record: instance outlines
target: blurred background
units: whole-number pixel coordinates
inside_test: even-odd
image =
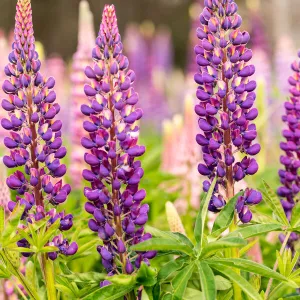
[[[143,108],[144,114],[140,136],[140,143],[146,145],[147,151],[141,160],[145,173],[141,187],[147,190],[147,202],[151,206],[149,224],[162,229],[168,229],[165,206],[167,201],[172,202],[181,216],[188,236],[192,230],[202,191],[203,178],[198,175],[197,166],[201,159],[200,146],[195,143],[195,136],[199,131],[194,110],[196,85],[192,79],[197,70],[193,49],[197,43],[196,30],[199,25],[198,17],[202,10],[203,0],[32,0],[33,22],[38,51],[42,64],[41,72],[56,79],[57,102],[61,105],[60,117],[63,121],[64,142],[68,147],[67,163],[68,167],[68,176],[67,181],[71,183],[73,191],[66,205],[66,211],[78,212],[77,216],[82,216],[85,199],[82,192],[83,183],[81,173],[85,166],[83,160],[84,151],[80,143],[81,137],[87,134],[82,129],[83,118],[79,106],[87,101],[82,89],[86,81],[83,71],[87,65],[92,64],[91,53],[100,22],[104,4],[115,4],[125,53],[129,58],[130,66],[136,73],[135,89],[140,95],[139,105]],[[280,116],[284,113],[284,103],[289,94],[288,78],[292,73],[290,66],[293,61],[297,59],[297,49],[300,45],[299,27],[300,21],[299,0],[237,0],[239,12],[243,19],[242,29],[250,32],[251,38],[249,45],[254,54],[252,62],[256,68],[255,78],[258,84],[256,105],[259,110],[259,116],[256,122],[258,133],[258,140],[262,147],[258,160],[260,167],[259,173],[241,184],[236,190],[249,186],[259,188],[263,177],[275,190],[279,185],[278,170],[279,166],[281,131],[284,126]],[[0,70],[4,69],[13,38],[14,17],[16,0],[0,0]],[[264,259],[272,263],[276,252],[268,246],[268,241],[262,241]],[[85,261],[81,268],[88,270],[92,264]],[[0,84],[5,79],[4,72],[0,71]],[[0,140],[7,134],[0,128]],[[0,118],[6,117],[6,113],[0,110]],[[79,218],[74,221],[81,224],[83,218]],[[90,234],[85,223],[85,234]],[[0,142],[0,154],[4,151]],[[1,98],[6,96],[0,91]],[[268,209],[261,205],[261,210]]]

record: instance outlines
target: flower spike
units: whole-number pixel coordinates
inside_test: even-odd
[[[62,178],[66,172],[66,166],[59,161],[66,155],[66,148],[62,146],[61,132],[62,122],[54,119],[60,110],[59,104],[55,102],[56,96],[54,89],[55,81],[53,77],[46,78],[39,72],[41,65],[38,54],[35,48],[35,42],[33,29],[31,4],[29,0],[17,0],[14,39],[12,46],[12,51],[9,55],[9,63],[5,68],[5,73],[8,78],[3,84],[3,91],[7,94],[7,98],[2,101],[2,108],[8,112],[8,117],[1,120],[2,127],[11,133],[5,137],[4,144],[10,151],[10,155],[4,156],[3,161],[8,168],[20,168],[16,172],[9,176],[6,181],[9,188],[17,192],[16,201],[8,202],[8,208],[11,212],[18,202],[26,207],[22,218],[25,224],[28,222],[33,223],[46,217],[50,216],[49,227],[55,220],[60,219],[60,230],[66,230],[72,227],[72,215],[65,216],[64,213],[56,213],[56,207],[61,203],[65,202],[70,191],[70,185],[62,185]],[[28,240],[23,239],[18,242],[19,247],[30,247]],[[65,244],[57,252],[69,255],[65,250],[69,247]],[[32,254],[23,253],[24,257]],[[64,225],[68,219],[68,226]],[[78,247],[75,242],[73,248]],[[48,210],[51,206],[55,208]]]
[[[208,177],[209,181],[203,183],[204,191],[208,191],[213,178],[218,177],[215,193],[210,201],[209,210],[215,212],[220,211],[226,203],[225,199],[228,200],[234,196],[234,184],[246,176],[255,174],[259,167],[254,157],[260,150],[260,145],[255,142],[257,134],[256,127],[253,122],[259,113],[254,106],[256,82],[249,78],[255,73],[255,68],[250,62],[253,53],[246,46],[250,39],[248,32],[239,30],[243,19],[237,14],[238,7],[234,0],[204,0],[205,7],[200,16],[201,27],[197,28],[197,36],[200,43],[195,47],[196,59],[200,71],[194,76],[198,87],[196,95],[199,100],[199,104],[195,106],[195,111],[199,118],[199,126],[203,133],[197,135],[196,140],[202,148],[204,163],[199,163],[198,170],[200,174]],[[259,203],[263,197],[259,192],[252,190],[246,190],[244,195],[240,197],[236,208],[242,223],[248,223],[253,215],[247,206]],[[242,160],[238,162],[235,152],[240,152],[243,156]],[[226,193],[221,193],[223,188]]]
[[[151,238],[150,234],[144,232],[144,226],[148,219],[149,206],[142,203],[146,195],[145,190],[139,188],[139,183],[144,174],[141,163],[137,158],[144,154],[146,147],[138,145],[139,128],[137,122],[142,116],[142,110],[136,107],[138,96],[132,85],[136,76],[132,70],[128,70],[129,64],[127,57],[122,54],[123,47],[117,24],[117,20],[114,5],[105,5],[99,32],[92,54],[95,66],[85,68],[85,74],[90,80],[90,84],[85,85],[84,90],[88,100],[87,104],[82,105],[81,110],[84,115],[89,117],[83,124],[84,129],[88,132],[88,137],[82,138],[82,146],[88,150],[83,157],[90,168],[83,171],[83,178],[92,185],[83,190],[88,201],[85,206],[86,211],[93,216],[88,223],[91,230],[97,232],[104,246],[98,246],[97,250],[101,256],[103,265],[109,274],[114,274],[120,272],[130,274],[141,265],[143,261],[148,264],[150,259],[156,255],[155,251],[134,253],[129,250],[130,246]]]

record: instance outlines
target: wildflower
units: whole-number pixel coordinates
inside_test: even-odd
[[[255,92],[256,82],[249,78],[255,73],[255,67],[249,63],[252,57],[252,52],[246,46],[250,39],[249,33],[240,30],[242,19],[237,13],[237,4],[232,0],[206,0],[204,9],[200,17],[201,27],[196,30],[200,42],[195,48],[196,58],[199,70],[194,79],[199,86],[196,95],[200,102],[195,107],[195,111],[199,118],[198,124],[203,133],[197,135],[196,140],[202,148],[204,162],[198,165],[199,174],[209,177],[209,181],[204,181],[204,191],[208,191],[211,181],[217,176],[218,180],[209,207],[209,211],[218,212],[223,208],[226,202],[221,192],[222,187],[226,192],[226,201],[234,196],[234,184],[242,179],[247,175],[254,175],[259,168],[254,156],[260,152],[260,145],[255,142],[257,134],[256,127],[253,122],[259,113],[253,106],[256,98]],[[244,197],[243,208],[239,211],[239,216],[242,222],[250,222],[252,215],[247,203],[248,195]],[[260,193],[252,190],[246,192],[256,197],[252,202],[258,203],[261,199]],[[241,161],[236,161],[235,152],[239,152],[244,155]]]
[[[55,120],[55,116],[60,112],[60,106],[55,102],[56,96],[54,89],[55,81],[53,77],[46,78],[39,72],[41,64],[35,49],[35,42],[32,21],[32,13],[30,0],[18,0],[17,5],[16,19],[12,51],[9,55],[9,63],[5,68],[5,73],[9,78],[3,82],[3,90],[7,95],[7,99],[2,100],[2,108],[8,112],[8,117],[1,120],[2,127],[10,132],[10,135],[5,137],[4,144],[10,151],[10,155],[4,156],[3,163],[9,168],[20,168],[7,178],[6,182],[9,188],[17,192],[16,202],[12,201],[8,202],[8,209],[12,212],[17,202],[25,206],[25,210],[21,220],[32,223],[43,218],[50,213],[45,210],[51,206],[55,207],[66,201],[67,197],[71,190],[69,185],[62,185],[62,178],[66,172],[66,166],[59,161],[66,155],[66,148],[62,146],[61,132],[62,124],[61,120]],[[20,247],[29,247],[28,241],[24,239],[17,242]],[[59,215],[62,230],[65,225],[65,219]]]
[[[101,256],[103,265],[109,274],[113,274],[122,269],[123,273],[131,274],[135,269],[140,267],[142,260],[149,265],[149,259],[155,256],[155,252],[135,253],[130,252],[129,246],[150,239],[151,235],[144,232],[144,226],[148,219],[149,206],[142,203],[146,196],[145,190],[139,188],[139,183],[144,174],[141,163],[137,158],[144,154],[146,147],[138,145],[139,128],[137,122],[142,116],[142,110],[136,107],[138,100],[138,95],[131,86],[136,76],[132,70],[128,70],[129,62],[126,56],[122,54],[123,47],[118,29],[114,5],[107,5],[104,9],[99,34],[96,40],[96,46],[93,50],[92,54],[95,66],[85,68],[85,74],[91,81],[90,85],[85,85],[84,90],[89,102],[81,106],[82,113],[90,118],[83,123],[84,129],[89,133],[89,137],[83,137],[82,142],[83,147],[89,150],[84,156],[85,161],[91,168],[83,171],[83,178],[91,183],[91,187],[86,187],[83,192],[88,200],[85,206],[86,211],[94,217],[88,223],[91,230],[97,232],[99,237],[103,240],[103,246],[98,246],[97,250]]]

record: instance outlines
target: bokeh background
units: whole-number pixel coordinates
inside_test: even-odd
[[[104,4],[115,4],[125,52],[136,75],[135,89],[140,95],[139,105],[143,108],[144,114],[140,136],[140,143],[146,145],[147,151],[141,160],[145,173],[141,187],[147,190],[147,202],[151,206],[149,224],[167,230],[165,205],[167,201],[174,203],[183,220],[187,235],[191,234],[202,191],[202,179],[197,172],[197,166],[201,159],[200,146],[195,143],[195,136],[199,131],[194,110],[196,86],[192,79],[197,69],[193,49],[197,42],[196,30],[199,25],[198,17],[201,11],[203,0],[83,0],[80,5],[80,0],[32,0],[33,22],[38,51],[42,62],[42,72],[48,76],[55,76],[57,100],[61,107],[60,117],[63,121],[64,142],[68,147],[67,165],[68,165],[67,181],[71,183],[73,190],[65,207],[68,212],[72,211],[75,216],[75,228],[80,227],[87,240],[92,233],[87,229],[83,208],[85,200],[82,191],[83,184],[81,174],[84,165],[83,160],[84,151],[80,144],[80,138],[86,134],[82,128],[83,117],[80,112],[80,105],[87,101],[82,89],[86,82],[83,71],[87,65],[92,64],[91,53],[100,22]],[[250,32],[251,38],[249,45],[254,54],[252,63],[256,66],[257,96],[256,104],[260,114],[256,122],[258,133],[258,141],[263,148],[258,157],[260,171],[235,189],[240,190],[248,185],[255,189],[260,187],[262,177],[275,189],[279,186],[278,170],[279,166],[281,131],[284,125],[280,118],[284,111],[284,103],[289,94],[288,78],[292,73],[290,66],[293,61],[297,59],[297,49],[300,45],[299,27],[300,19],[299,0],[237,0],[243,21],[242,28]],[[0,0],[0,70],[6,65],[12,39],[12,29],[14,25],[15,0]],[[93,247],[89,261],[73,265],[73,270],[82,271],[92,270],[99,258]],[[276,250],[268,245],[270,241],[262,240],[262,253],[267,265],[271,266],[275,259]],[[0,83],[5,79],[5,74],[0,71]],[[0,128],[0,140],[7,134]],[[0,118],[6,117],[5,113],[0,109]],[[0,141],[0,154],[4,151]],[[261,204],[261,210],[267,210],[265,206]],[[272,242],[279,243],[276,237]],[[0,91],[1,98],[6,96]],[[86,240],[82,239],[80,243],[84,244]]]

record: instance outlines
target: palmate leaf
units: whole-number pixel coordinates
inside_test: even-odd
[[[190,256],[194,255],[193,254],[193,249],[187,245],[179,242],[172,239],[160,238],[151,238],[153,239],[145,240],[147,241],[135,245],[131,247],[131,250],[136,251],[150,251],[154,250],[159,251],[176,251],[181,252]]]
[[[260,295],[252,285],[245,279],[230,268],[220,265],[211,265],[211,267],[219,272],[229,279],[234,283],[238,285],[249,298],[255,300],[262,300],[262,298]]]
[[[232,222],[234,218],[234,215],[235,207],[238,197],[243,194],[241,192],[237,194],[231,199],[230,199],[226,205],[221,211],[218,215],[213,225],[212,232],[212,236],[216,237],[218,236],[228,228]]]
[[[284,210],[278,197],[277,196],[265,181],[263,181],[264,189],[265,187],[264,199],[270,207],[275,216],[278,218],[283,225],[289,226],[289,222],[286,217]]]
[[[213,192],[215,187],[217,178],[215,177],[205,198],[201,201],[200,208],[196,221],[194,231],[194,235],[197,242],[197,249],[201,249],[203,245],[203,238],[205,225],[205,221],[207,216],[209,203],[212,197]]]
[[[256,263],[250,260],[238,258],[214,258],[206,261],[209,265],[213,266],[220,265],[227,266],[235,268],[249,272],[255,273],[268,278],[271,278],[282,281],[288,281],[288,279],[284,276],[261,264]]]
[[[252,237],[258,236],[264,234],[275,231],[281,231],[283,230],[282,225],[278,224],[257,224],[253,225],[249,225],[238,229],[228,234],[227,237],[237,237],[239,236],[245,239]]]
[[[218,240],[210,243],[205,246],[202,250],[201,253],[201,257],[203,257],[208,256],[216,252],[224,249],[241,247],[246,245],[247,243],[245,240],[239,237],[225,237],[223,238]]]
[[[215,300],[217,292],[216,291],[216,286],[214,274],[213,272],[207,263],[203,261],[197,261],[197,266],[199,274],[199,277],[201,285],[201,290],[204,296],[204,299],[209,300]]]
[[[180,271],[177,274],[174,278],[171,283],[173,288],[171,300],[182,300],[184,294],[189,280],[192,275],[195,265],[193,262],[185,267]]]

